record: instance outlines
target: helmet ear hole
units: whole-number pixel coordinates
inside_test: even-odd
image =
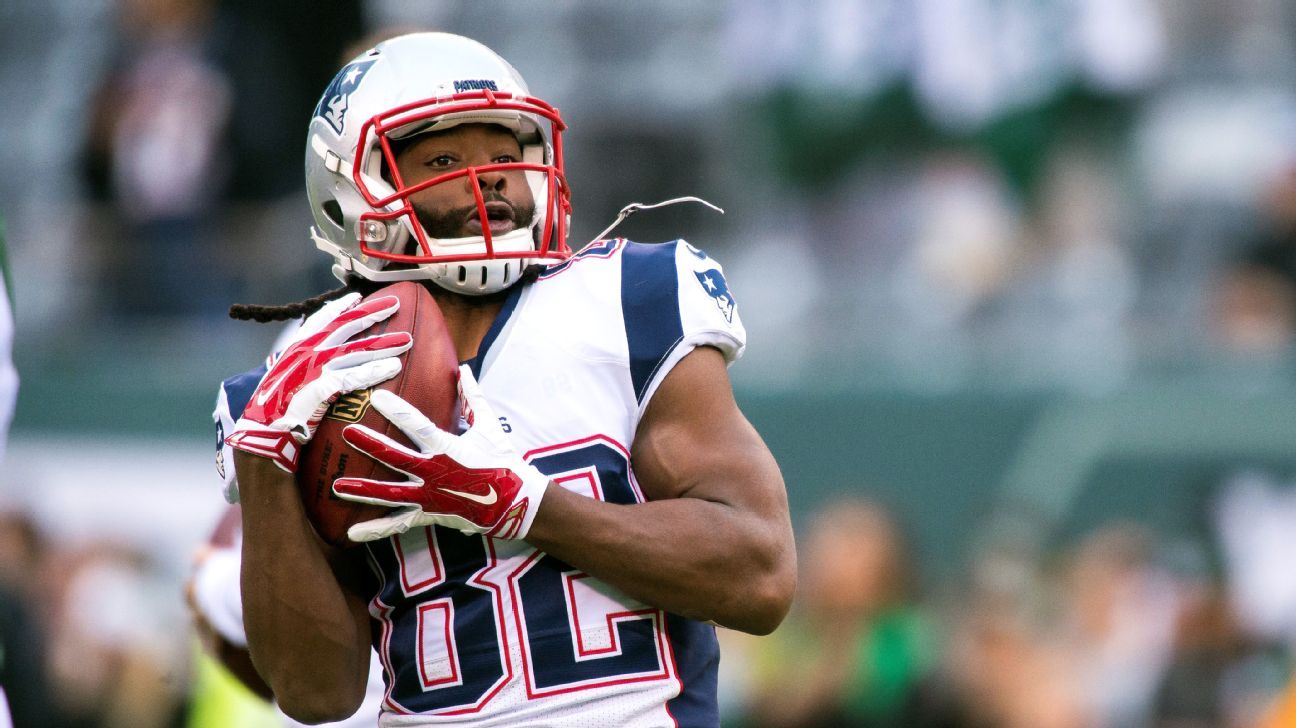
[[[343,228],[343,215],[340,204],[334,199],[329,199],[321,204],[321,209],[327,219],[339,228]]]

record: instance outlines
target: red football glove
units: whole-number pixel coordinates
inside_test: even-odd
[[[462,436],[444,432],[405,400],[387,391],[374,391],[370,403],[408,436],[417,449],[409,449],[363,425],[348,425],[342,435],[350,445],[411,479],[402,483],[341,477],[332,484],[335,495],[348,500],[399,508],[393,515],[355,524],[347,532],[352,541],[369,541],[401,533],[418,526],[439,525],[457,529],[466,534],[480,533],[494,538],[519,539],[526,537],[550,479],[524,461],[511,444],[467,365],[460,367],[460,391],[467,409],[470,428]]]
[[[295,472],[300,446],[308,441],[331,402],[341,393],[371,387],[394,376],[402,366],[397,356],[412,346],[412,336],[407,332],[388,333],[352,340],[354,336],[394,314],[400,305],[398,299],[390,295],[358,303],[361,295],[353,293],[326,305],[304,322],[295,339],[276,359],[260,382],[226,441],[231,447],[271,459],[286,472]]]

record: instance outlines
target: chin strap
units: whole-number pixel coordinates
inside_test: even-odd
[[[642,210],[648,210],[686,202],[695,202],[706,206],[723,215],[723,209],[701,198],[693,196],[683,196],[651,204],[637,203],[631,203],[622,208],[612,223],[590,241],[590,244],[606,238],[609,233],[633,214]]]

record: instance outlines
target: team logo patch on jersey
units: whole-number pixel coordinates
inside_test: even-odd
[[[325,415],[328,419],[351,423],[359,422],[370,407],[370,398],[371,390],[365,389],[339,395]]]
[[[732,323],[734,313],[736,306],[736,301],[730,292],[723,274],[717,269],[709,269],[701,272],[694,271],[697,278],[703,289],[715,300],[718,307],[725,317],[727,322]]]
[[[224,431],[223,424],[217,420],[216,425],[217,439],[215,459],[217,472],[219,476],[223,481],[226,477],[224,450]]]
[[[349,95],[354,92],[377,59],[359,60],[346,66],[336,75],[322,96],[315,110],[314,115],[325,120],[338,135],[342,135],[349,102]]]

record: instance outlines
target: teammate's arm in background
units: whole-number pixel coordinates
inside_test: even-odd
[[[273,701],[273,693],[256,671],[248,654],[243,630],[241,600],[239,594],[238,573],[240,566],[238,547],[234,545],[217,545],[209,543],[201,547],[194,559],[193,567],[183,589],[184,596],[197,636],[204,651],[253,694],[267,701]]]
[[[796,576],[795,551],[783,480],[773,456],[734,402],[723,355],[715,349],[704,345],[684,357],[664,379],[641,420],[632,450],[632,464],[639,484],[649,502],[629,507],[604,503],[567,491],[551,482],[526,540],[533,545],[642,601],[691,618],[714,621],[724,626],[758,634],[772,632],[790,607]]]

